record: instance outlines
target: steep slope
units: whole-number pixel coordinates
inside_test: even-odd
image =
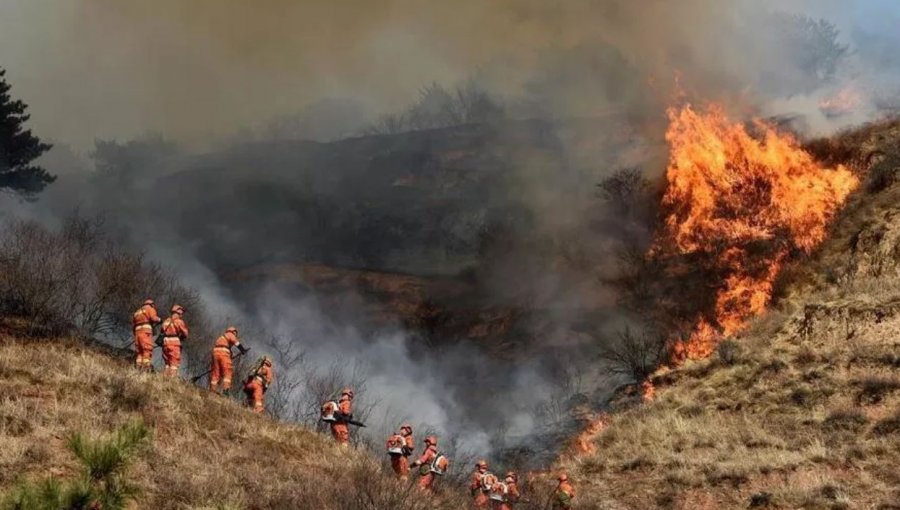
[[[5,334],[0,335],[0,437],[0,492],[6,492],[20,480],[72,476],[76,469],[75,460],[64,444],[71,433],[104,434],[137,417],[153,429],[152,448],[138,459],[127,476],[142,490],[133,507],[161,509],[208,508],[317,508],[328,509],[385,508],[433,508],[414,489],[394,483],[377,460],[362,451],[340,448],[328,438],[306,429],[254,415],[232,401],[211,394],[180,381],[133,372],[127,361],[73,340],[22,341]],[[457,508],[450,494],[438,498],[439,507]]]
[[[886,122],[811,147],[820,159],[828,157],[866,167],[867,186],[849,204],[832,235],[811,261],[800,261],[782,273],[780,296],[770,311],[739,336],[723,343],[712,358],[658,373],[652,380],[658,389],[654,401],[638,406],[612,405],[612,412],[596,439],[597,453],[563,461],[561,467],[570,470],[581,489],[581,508],[591,508],[592,501],[615,501],[629,508],[719,509],[756,507],[781,508],[900,508],[900,249],[900,185],[894,182],[900,167],[900,124]]]

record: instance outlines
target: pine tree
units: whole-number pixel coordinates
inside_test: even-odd
[[[32,161],[51,148],[50,144],[43,143],[29,130],[24,128],[24,124],[29,120],[30,116],[26,113],[27,105],[19,100],[13,100],[9,92],[11,87],[5,80],[5,70],[0,69],[0,191],[12,191],[30,198],[44,189],[46,185],[54,181],[55,177],[39,166],[33,165]]]

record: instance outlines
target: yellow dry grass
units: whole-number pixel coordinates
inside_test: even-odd
[[[299,426],[280,423],[252,413],[235,402],[191,386],[182,381],[166,379],[157,374],[139,374],[132,370],[127,360],[117,359],[73,340],[26,342],[0,335],[0,463],[0,490],[9,490],[19,479],[74,475],[78,466],[64,444],[70,433],[105,434],[138,417],[153,429],[152,448],[129,469],[129,478],[143,490],[134,508],[173,509],[202,508],[219,509],[268,508],[377,509],[458,508],[449,493],[432,500],[421,496],[416,489],[395,482],[381,463],[366,452],[341,448],[329,438]]]

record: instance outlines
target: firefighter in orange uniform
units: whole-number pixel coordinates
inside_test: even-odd
[[[136,354],[136,359],[135,361],[137,369],[141,371],[152,371],[152,365],[153,339],[152,330],[153,326],[161,322],[152,299],[146,299],[141,307],[134,312],[132,321]]]
[[[189,337],[189,331],[187,326],[183,319],[184,308],[177,304],[172,307],[170,317],[163,321],[162,325],[163,343],[162,345],[165,368],[164,374],[170,377],[174,377],[178,374],[181,358],[181,351],[182,341]]]
[[[403,481],[408,480],[409,470],[409,463],[408,458],[412,453],[414,449],[414,444],[411,425],[407,424],[402,424],[398,432],[391,435],[388,439],[386,443],[387,452],[390,457],[392,468],[399,479]]]
[[[411,468],[419,468],[420,477],[417,484],[420,489],[429,492],[433,492],[436,478],[446,472],[447,466],[447,462],[446,458],[437,448],[437,438],[434,436],[429,436],[424,439],[425,449],[421,457],[410,465]]]
[[[346,388],[341,391],[341,396],[338,402],[337,411],[334,415],[335,420],[331,422],[331,431],[335,440],[342,445],[349,445],[350,437],[348,423],[344,420],[352,418],[352,403],[354,396],[352,388]]]
[[[515,504],[521,497],[518,487],[518,478],[516,472],[507,472],[503,482],[496,485],[492,491],[491,497],[493,510],[513,510]]]
[[[247,350],[240,342],[238,338],[238,331],[236,327],[231,326],[226,329],[225,333],[217,338],[212,352],[211,363],[211,368],[209,386],[210,390],[219,393],[218,385],[221,379],[222,385],[222,391],[228,391],[231,387],[233,374],[232,347],[236,347],[242,354],[246,354]]]
[[[471,479],[469,488],[471,496],[473,497],[473,504],[475,508],[487,508],[490,504],[489,496],[493,485],[498,481],[495,476],[488,471],[488,463],[484,460],[479,460],[476,464]]]
[[[559,483],[553,497],[553,510],[568,510],[572,508],[572,501],[576,496],[574,488],[570,483],[567,474],[563,473],[558,476]]]
[[[264,400],[264,395],[274,378],[274,373],[272,361],[269,357],[265,356],[259,359],[251,372],[249,373],[243,388],[247,398],[247,406],[252,408],[253,412],[258,413],[264,413],[265,409]]]

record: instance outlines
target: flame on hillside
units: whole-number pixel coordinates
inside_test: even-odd
[[[687,339],[674,342],[671,353],[673,362],[706,357],[712,353],[721,338],[741,331],[752,317],[764,313],[772,294],[773,284],[782,266],[791,254],[797,251],[808,253],[825,238],[828,226],[840,206],[859,182],[843,165],[833,169],[823,168],[790,136],[761,121],[754,121],[749,129],[743,124],[730,121],[721,107],[713,105],[701,113],[688,106],[668,109],[669,125],[666,135],[670,148],[666,190],[662,202],[666,220],[650,252],[651,257],[683,257],[701,265],[714,281],[708,282],[715,293],[714,307],[694,319],[693,331]]]
[[[593,414],[587,418],[587,424],[583,430],[572,440],[566,453],[571,457],[576,458],[593,455],[597,452],[596,440],[606,427],[609,419],[608,415],[604,413]]]

